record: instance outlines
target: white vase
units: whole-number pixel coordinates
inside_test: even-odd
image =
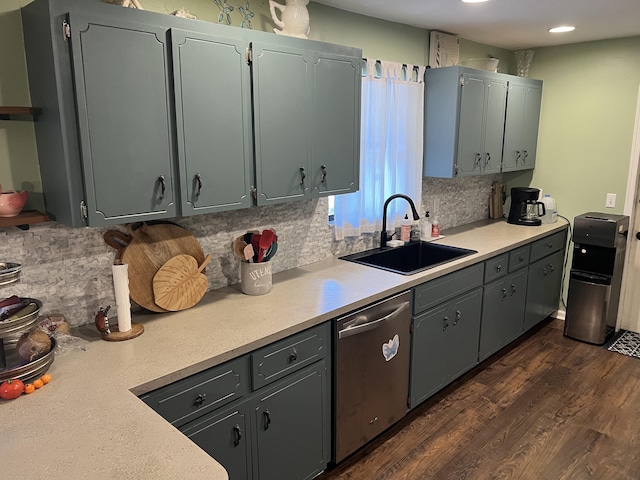
[[[270,10],[273,22],[281,29],[274,28],[274,32],[278,34],[306,39],[310,30],[309,21],[309,16],[307,8],[308,0],[285,0],[286,5],[279,4],[273,0],[269,0]],[[280,10],[280,17],[279,19],[275,9]]]

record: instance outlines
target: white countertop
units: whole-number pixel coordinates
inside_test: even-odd
[[[136,396],[246,353],[277,340],[442,275],[496,255],[563,228],[567,224],[562,220],[554,224],[531,227],[510,225],[503,221],[484,221],[446,231],[439,243],[477,250],[476,254],[409,276],[401,275],[337,259],[328,260],[273,275],[273,291],[264,296],[248,296],[241,293],[238,285],[209,292],[196,307],[177,313],[135,315],[132,321],[144,324],[145,331],[140,337],[122,342],[104,342],[92,326],[82,327],[79,333],[89,339],[85,349],[57,355],[49,371],[54,380],[40,390],[12,401],[0,401],[0,416],[3,433],[0,442],[1,478],[62,480],[87,478],[98,479],[227,479],[226,472],[218,463],[142,402]]]

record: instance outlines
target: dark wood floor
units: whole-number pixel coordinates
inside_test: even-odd
[[[640,360],[562,337],[562,322],[553,319],[504,351],[498,353],[413,411],[397,425],[343,463],[320,476],[320,480],[347,479],[351,480],[480,479],[575,479],[640,480]]]

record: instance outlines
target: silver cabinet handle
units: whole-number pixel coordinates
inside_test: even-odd
[[[455,312],[456,316],[456,320],[455,318],[453,325],[456,326],[459,322],[461,319],[461,315],[462,315],[460,311],[459,310]]]
[[[442,330],[445,332],[449,325],[449,320],[447,316],[443,317],[443,325]]]
[[[298,358],[298,353],[295,347],[293,347],[291,352],[289,356],[289,361],[291,362],[295,362]]]
[[[515,284],[512,284],[511,287],[511,295],[514,295],[515,294],[517,289]]]
[[[519,151],[516,151],[516,164],[517,166],[518,162],[521,158],[521,151],[517,150]]]
[[[488,166],[491,160],[491,156],[489,152],[487,152],[486,154],[485,161],[485,165],[484,163],[485,169]]]
[[[528,152],[525,150],[523,150],[523,164],[527,163],[526,162],[526,160],[528,156]]]
[[[345,328],[344,328],[338,332],[338,339],[342,339],[354,335],[368,331],[376,328],[385,322],[393,319],[409,308],[409,302],[403,302],[399,307],[389,314],[381,318],[375,320],[364,322],[357,322],[358,318],[347,323]]]
[[[305,169],[304,167],[300,167],[299,172],[300,170],[300,175],[301,179],[300,183],[303,187],[304,185],[306,176]]]
[[[506,288],[502,288],[502,299],[504,300],[507,296],[507,290]]]
[[[327,174],[327,169],[326,165],[321,165],[322,174],[321,183],[325,183]]]

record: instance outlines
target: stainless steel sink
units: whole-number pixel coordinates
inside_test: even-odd
[[[386,247],[382,249],[378,248],[341,257],[341,259],[381,269],[405,275],[410,275],[454,260],[459,258],[477,253],[477,251],[445,245],[421,241],[398,247]]]

